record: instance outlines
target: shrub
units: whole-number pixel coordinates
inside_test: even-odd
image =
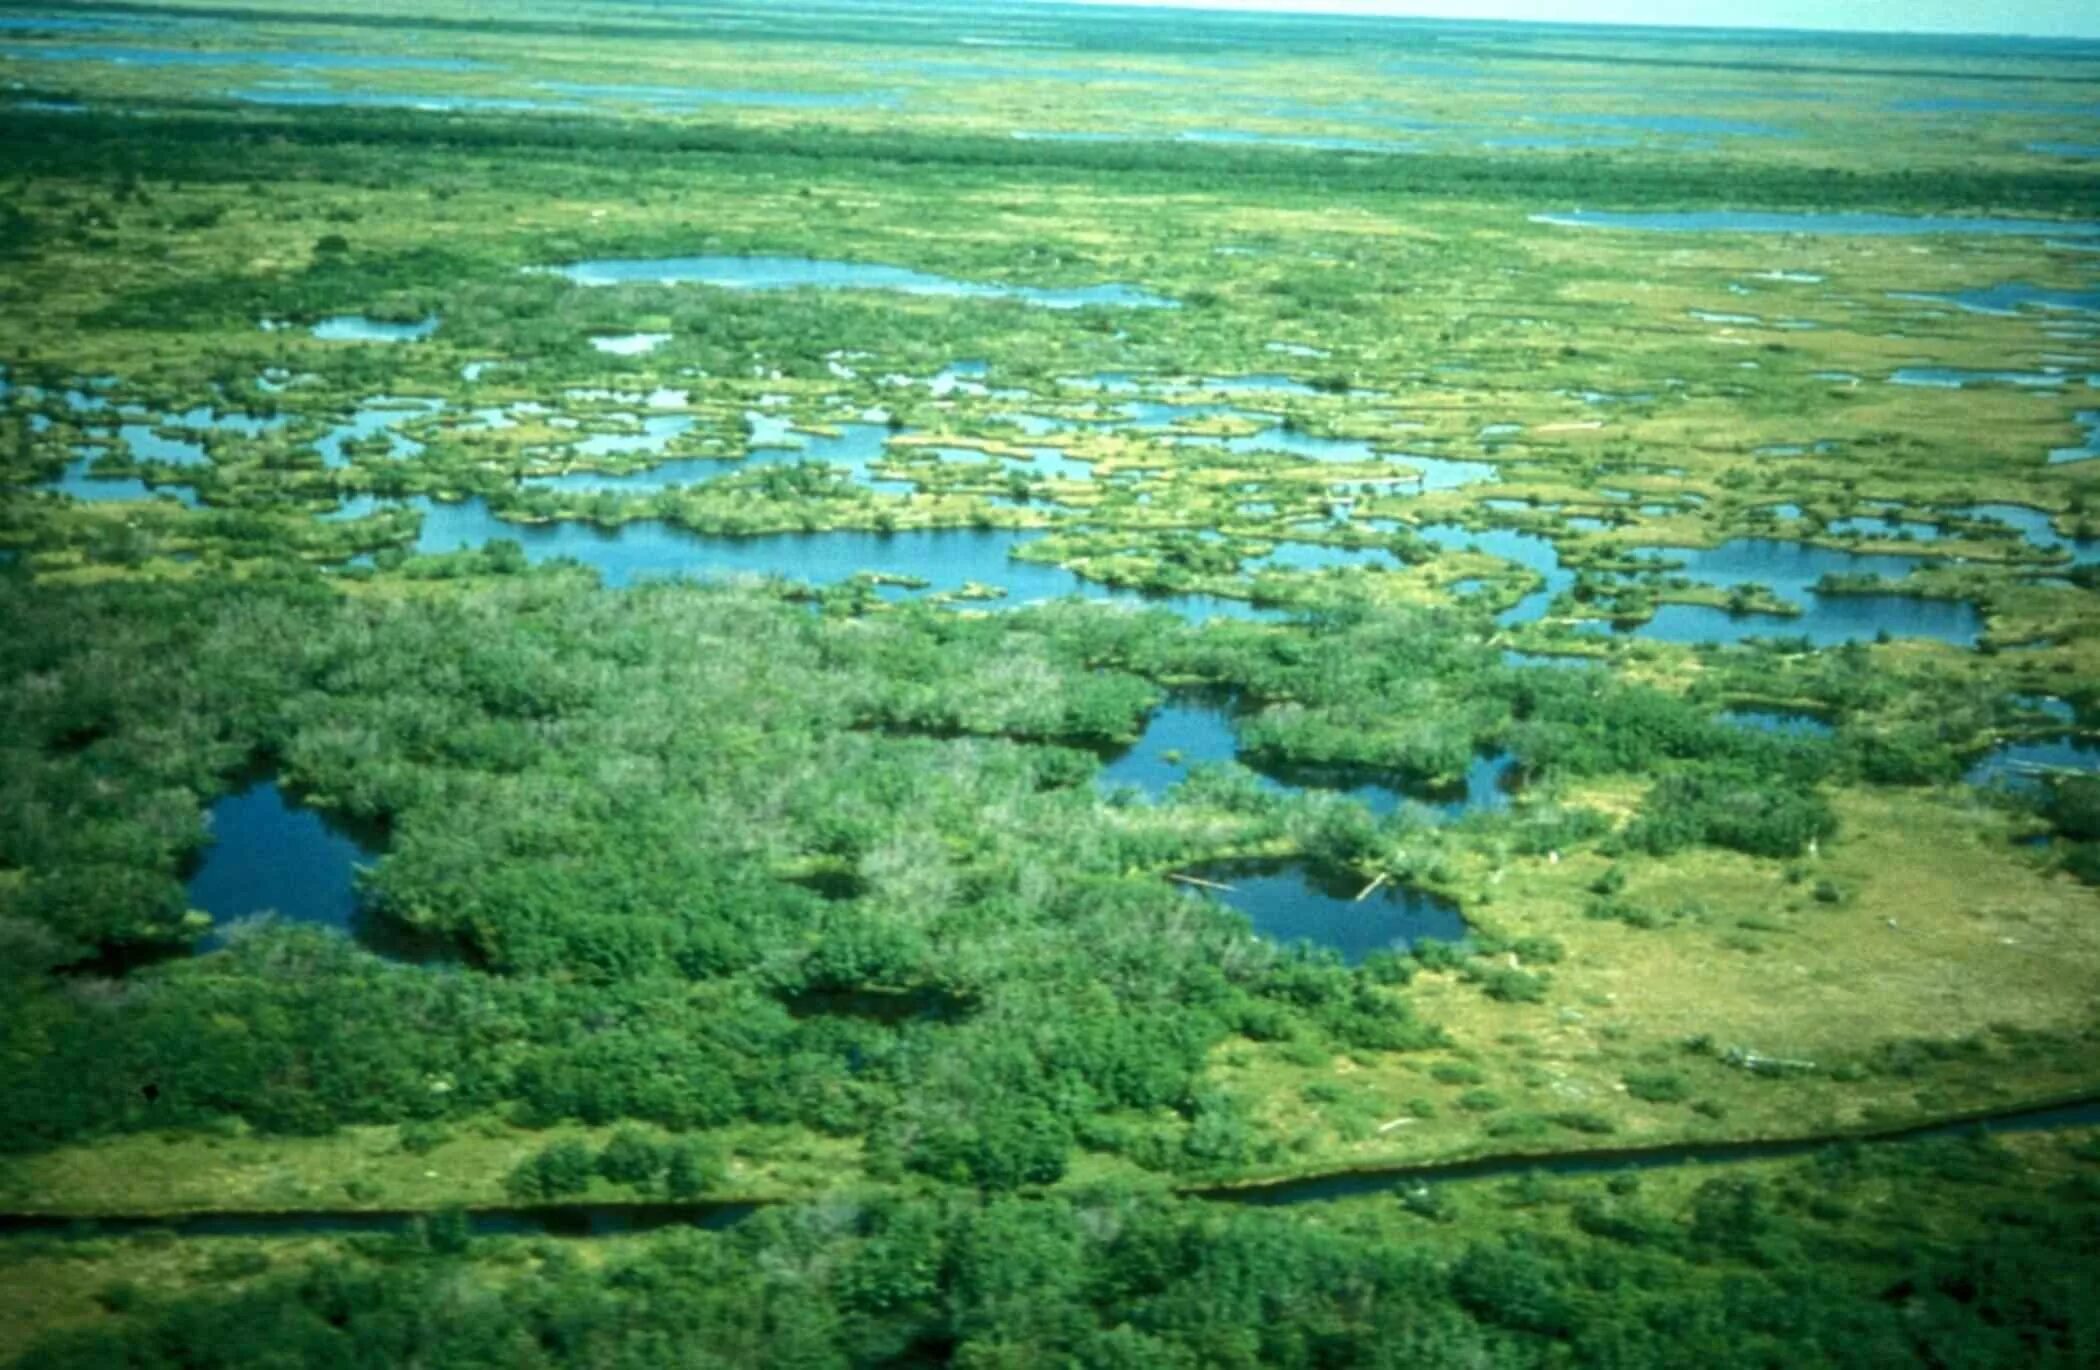
[[[580,1193],[587,1188],[594,1170],[594,1162],[590,1151],[580,1141],[568,1140],[551,1144],[518,1165],[506,1179],[506,1189],[516,1198],[527,1201],[548,1199]]]
[[[1689,1085],[1682,1076],[1670,1071],[1635,1071],[1626,1073],[1623,1078],[1628,1094],[1642,1101],[1658,1103],[1683,1102],[1689,1096]]]
[[[662,1149],[644,1135],[632,1129],[623,1128],[617,1131],[596,1159],[596,1172],[615,1183],[640,1186],[649,1183],[662,1170],[665,1160]]]

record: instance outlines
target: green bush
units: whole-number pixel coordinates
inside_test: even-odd
[[[1642,1101],[1658,1103],[1680,1103],[1689,1097],[1690,1088],[1688,1082],[1678,1073],[1667,1071],[1629,1071],[1622,1077],[1629,1095]]]

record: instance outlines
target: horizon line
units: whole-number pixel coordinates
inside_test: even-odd
[[[2090,32],[2045,33],[2026,30],[1932,27],[1904,28],[1864,28],[1839,25],[1759,24],[1705,24],[1632,19],[1528,18],[1428,12],[1386,12],[1343,0],[1315,0],[1302,4],[1265,0],[1021,0],[1022,6],[1038,8],[1070,7],[1097,10],[1164,11],[1225,17],[1254,16],[1273,18],[1339,19],[1407,24],[1459,24],[1501,27],[1531,27],[1729,34],[1787,34],[1816,36],[1997,38],[2039,43],[2100,43],[2100,26]]]

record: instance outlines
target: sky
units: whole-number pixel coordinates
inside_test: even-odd
[[[2100,37],[2100,0],[1844,0],[1734,0],[1724,4],[1706,0],[1111,0],[1081,0],[1086,3],[1117,3],[1196,8],[1425,17],[1623,24],[2022,34],[2055,37]]]

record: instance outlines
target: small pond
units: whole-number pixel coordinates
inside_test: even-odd
[[[2026,388],[2056,388],[2066,384],[2067,377],[2061,373],[1924,366],[1898,368],[1890,377],[1892,383],[1905,386],[1945,389],[1956,389],[1989,385],[2002,385]]]
[[[1997,316],[2015,316],[2028,307],[2063,312],[2100,312],[2100,290],[2066,290],[2047,288],[2020,282],[2008,282],[1957,292],[1894,292],[1891,297],[1903,300],[1951,304],[1967,312]]]
[[[1304,942],[1336,951],[1346,964],[1357,964],[1376,951],[1403,951],[1423,937],[1451,943],[1462,941],[1468,928],[1454,903],[1432,893],[1389,882],[1360,900],[1357,896],[1369,882],[1359,874],[1322,872],[1297,862],[1227,862],[1198,867],[1186,874],[1227,888],[1219,889],[1184,886],[1192,896],[1216,900],[1246,915],[1258,933],[1284,944]]]
[[[2043,774],[2051,771],[2100,772],[2100,739],[2066,734],[2058,737],[2007,743],[1992,749],[1969,767],[1964,777],[1969,784],[1982,786],[1996,785],[2029,790],[2038,788]]]
[[[1073,309],[1090,306],[1174,308],[1179,302],[1123,284],[1044,288],[961,280],[889,265],[783,256],[712,256],[650,259],[588,259],[546,269],[582,286],[699,284],[741,290],[812,288],[889,290],[912,294],[982,298],[1009,298],[1046,308]]]
[[[1239,761],[1229,699],[1200,696],[1175,696],[1153,711],[1137,741],[1105,760],[1095,782],[1103,794],[1134,788],[1157,802],[1195,766]],[[1381,817],[1409,803],[1455,818],[1467,812],[1500,810],[1509,806],[1515,759],[1498,751],[1475,756],[1460,783],[1439,791],[1406,789],[1371,779],[1366,769],[1270,767],[1260,769],[1248,764],[1261,787],[1275,793],[1318,791],[1354,800]]]
[[[314,324],[309,330],[314,338],[328,341],[405,342],[422,340],[435,334],[440,322],[435,316],[412,322],[391,322],[372,319],[364,315],[352,314],[327,317]]]
[[[211,841],[185,885],[189,905],[212,915],[215,927],[199,944],[200,951],[223,948],[228,924],[270,912],[287,921],[320,925],[348,933],[358,908],[355,884],[356,866],[376,858],[376,844],[368,835],[362,840],[348,827],[290,800],[274,782],[258,780],[215,802],[207,812]]]

